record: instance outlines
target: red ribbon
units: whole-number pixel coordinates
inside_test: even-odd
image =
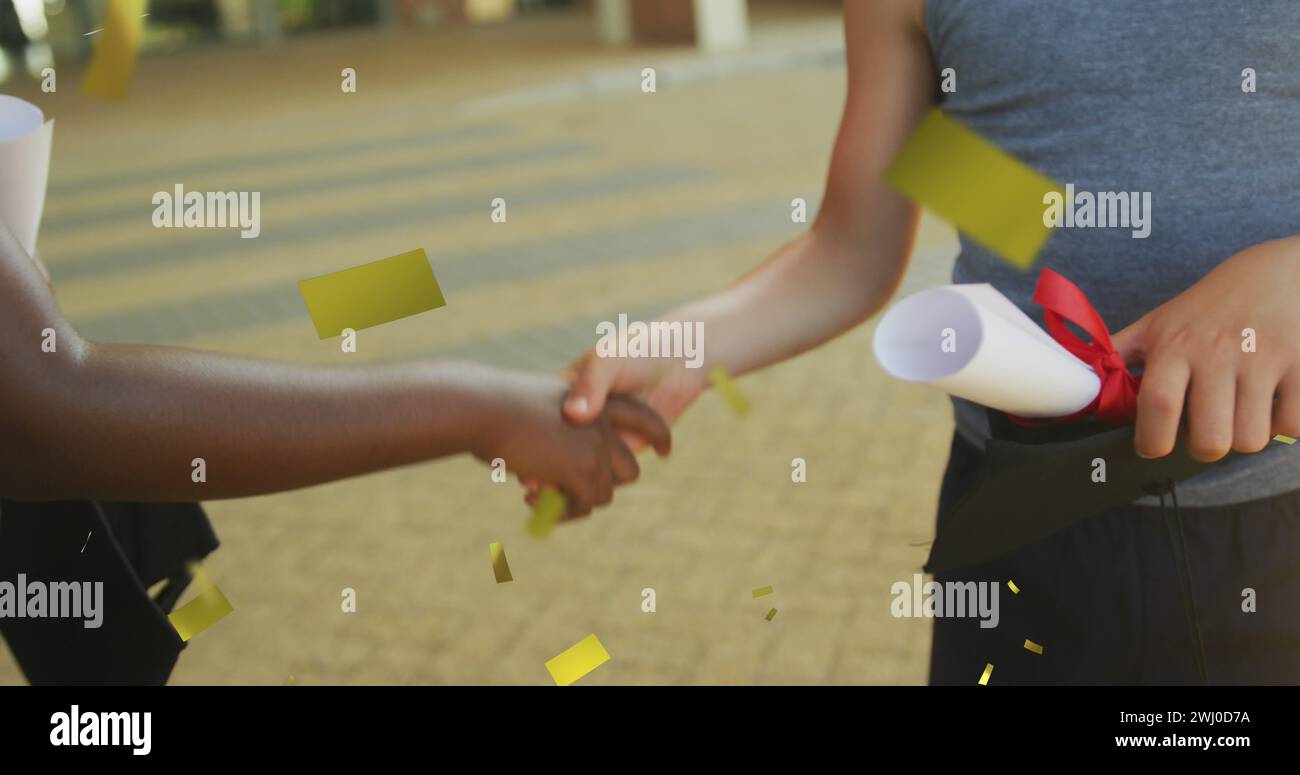
[[[1049,332],[1057,342],[1093,369],[1101,380],[1101,388],[1093,402],[1074,414],[1052,420],[1027,419],[1011,416],[1012,420],[1023,426],[1038,426],[1066,422],[1091,417],[1116,425],[1127,424],[1135,420],[1140,379],[1129,373],[1121,354],[1115,350],[1107,327],[1081,290],[1069,280],[1048,268],[1043,268],[1032,300],[1043,307],[1044,318]],[[1067,327],[1066,321],[1074,323],[1092,338],[1086,342]]]

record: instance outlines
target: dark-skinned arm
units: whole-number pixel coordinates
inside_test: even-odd
[[[502,456],[513,472],[553,483],[568,494],[575,514],[609,501],[612,485],[636,478],[636,461],[618,439],[614,426],[646,430],[666,453],[669,432],[657,415],[636,402],[626,402],[607,414],[605,425],[591,434],[562,420],[560,408],[567,385],[557,377],[519,373],[464,362],[418,362],[350,367],[325,367],[261,361],[180,348],[92,343],[81,338],[62,315],[45,280],[5,227],[0,223],[0,495],[18,499],[195,500],[247,496],[295,488],[467,451],[485,460]],[[203,458],[207,482],[195,483],[191,477],[195,458]],[[43,352],[46,329],[54,331],[55,352]]]

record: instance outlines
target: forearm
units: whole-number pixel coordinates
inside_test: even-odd
[[[41,499],[194,500],[245,496],[295,488],[470,450],[487,400],[479,386],[486,368],[467,364],[410,363],[358,368],[319,367],[264,362],[174,348],[86,344],[49,357],[25,383],[31,387],[15,400],[23,415],[9,418],[9,433],[2,449],[3,493],[11,497]],[[195,482],[193,460],[203,458],[207,482]]]
[[[752,272],[726,290],[666,314],[664,320],[704,321],[706,366],[720,365],[732,374],[745,373],[803,353],[860,324],[881,309],[897,289],[910,255],[919,209],[884,182],[885,171],[932,103],[934,74],[926,39],[908,3],[845,3],[845,27],[849,82],[846,102],[817,219],[809,231],[783,246]]]
[[[894,293],[901,277],[909,245],[886,239],[866,248],[850,240],[840,240],[814,229],[783,245],[762,264],[729,288],[661,315],[662,320],[703,321],[705,370],[719,365],[732,374],[744,374],[801,354],[859,325],[878,311]],[[886,232],[898,234],[904,231],[896,226]],[[907,212],[899,214],[905,219],[915,217]]]

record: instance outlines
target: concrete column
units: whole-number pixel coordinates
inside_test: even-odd
[[[255,23],[258,39],[264,45],[270,45],[278,42],[283,38],[283,34],[278,7],[276,0],[255,0]]]
[[[632,38],[632,14],[630,4],[632,0],[596,0],[595,15],[598,39],[604,43],[612,45],[624,45],[630,42]]]
[[[700,49],[708,51],[719,51],[740,48],[748,41],[749,32],[746,0],[694,0],[694,9],[696,44]]]
[[[662,44],[693,44],[704,51],[718,51],[742,47],[748,40],[748,17],[746,0],[630,0],[615,4],[609,0],[598,0],[597,16],[603,39],[607,39],[603,27],[607,25],[614,29],[620,11],[629,10],[632,37],[639,43]]]

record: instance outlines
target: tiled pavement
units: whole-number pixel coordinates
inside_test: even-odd
[[[454,36],[438,31],[392,37],[364,33],[295,41],[274,51],[211,50],[142,61],[136,94],[126,106],[88,104],[72,94],[27,95],[56,117],[54,170],[41,244],[66,312],[91,338],[174,343],[265,357],[316,362],[450,356],[553,371],[594,341],[594,323],[624,312],[642,316],[730,282],[794,232],[788,202],[819,193],[844,90],[841,66],[820,49],[835,20],[815,17],[803,25],[811,42],[788,71],[698,62],[707,77],[690,77],[692,57],[682,50],[607,52],[584,43],[570,21],[556,20]],[[808,356],[741,381],[756,410],[741,422],[709,395],[678,424],[674,457],[645,463],[642,482],[618,493],[613,507],[540,543],[527,537],[518,487],[490,482],[488,470],[469,459],[448,460],[275,496],[208,504],[223,545],[208,565],[237,612],[190,643],[173,678],[176,683],[279,683],[290,673],[301,683],[549,683],[542,662],[595,631],[614,658],[583,683],[904,683],[924,681],[929,632],[926,622],[889,616],[890,584],[910,577],[924,559],[951,420],[943,397],[887,380],[871,358],[866,327]],[[414,248],[425,246],[448,295],[447,308],[361,333],[355,356],[315,338],[295,287],[297,280]],[[262,237],[242,241],[234,231],[153,230],[149,197],[180,182],[189,190],[262,190]],[[614,90],[580,99],[484,99],[485,95],[565,93],[545,85],[664,61],[680,74],[652,95]],[[904,291],[942,282],[954,251],[950,231],[927,220]],[[502,540],[516,581],[495,585],[486,556],[489,542]],[[342,66],[358,67],[359,94],[339,94],[336,75]],[[509,222],[491,224],[489,201],[506,197]],[[794,456],[808,460],[808,483],[789,481]],[[339,611],[343,587],[357,590],[358,613]],[[1,655],[0,682],[22,680],[7,654]],[[642,588],[657,592],[657,613],[641,612]],[[752,600],[750,589],[771,584],[776,594]]]

